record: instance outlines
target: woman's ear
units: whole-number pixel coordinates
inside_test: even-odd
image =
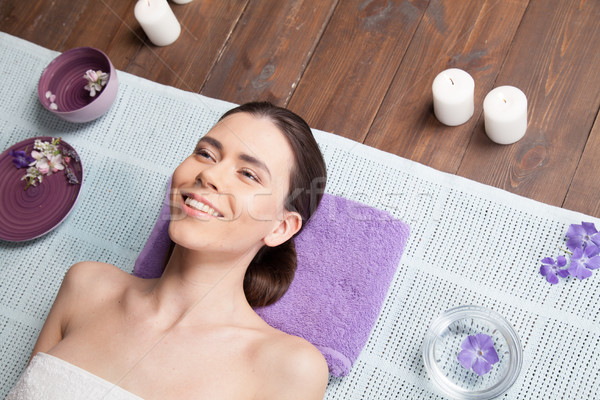
[[[275,247],[287,241],[299,231],[302,226],[302,218],[299,213],[286,210],[283,219],[275,226],[274,230],[263,239],[265,244],[270,247]]]

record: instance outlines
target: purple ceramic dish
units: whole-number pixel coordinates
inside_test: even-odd
[[[43,106],[51,112],[68,121],[78,123],[91,121],[103,115],[111,106],[115,100],[118,89],[118,82],[116,70],[104,52],[91,47],[77,47],[69,50],[56,57],[46,68],[42,73],[38,85],[38,97]],[[88,83],[84,76],[88,69],[101,70],[110,74],[108,81],[101,91],[92,98],[90,92],[83,88]],[[56,110],[50,108],[50,101],[45,95],[49,91],[56,96],[55,104],[58,106]]]
[[[63,171],[59,171],[51,175],[44,177],[42,182],[25,190],[26,182],[20,179],[26,174],[26,168],[16,168],[11,159],[10,150],[30,152],[36,139],[50,142],[53,137],[35,137],[20,142],[5,150],[0,156],[0,240],[15,242],[30,240],[41,236],[49,232],[59,225],[69,214],[76,202],[83,182],[83,170],[81,162],[72,158],[68,164],[80,184],[70,184]],[[69,144],[61,140],[59,147],[76,152]]]

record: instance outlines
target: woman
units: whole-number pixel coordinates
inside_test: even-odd
[[[292,112],[266,103],[249,103],[229,111],[199,142],[195,151],[178,166],[172,177],[170,236],[175,245],[161,278],[147,280],[134,277],[111,265],[95,262],[79,262],[68,271],[33,351],[34,358],[9,398],[27,398],[27,391],[42,390],[48,399],[52,385],[62,399],[70,389],[75,397],[172,399],[322,399],[328,380],[327,364],[319,351],[305,340],[280,332],[266,324],[251,308],[273,303],[285,293],[295,271],[294,237],[315,209],[321,197],[326,173],[322,156],[307,124]],[[50,379],[43,376],[48,373],[56,374]]]

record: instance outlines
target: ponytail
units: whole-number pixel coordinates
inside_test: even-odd
[[[246,272],[244,279],[244,291],[249,304],[253,307],[263,307],[274,303],[282,297],[289,287],[294,277],[297,265],[295,245],[293,238],[276,247],[263,246],[258,252],[250,264]]]

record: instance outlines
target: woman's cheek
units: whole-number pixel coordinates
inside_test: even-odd
[[[272,193],[259,193],[253,195],[251,199],[246,203],[247,205],[248,217],[254,221],[263,222],[272,222],[278,218],[278,212],[277,203],[275,197]]]

